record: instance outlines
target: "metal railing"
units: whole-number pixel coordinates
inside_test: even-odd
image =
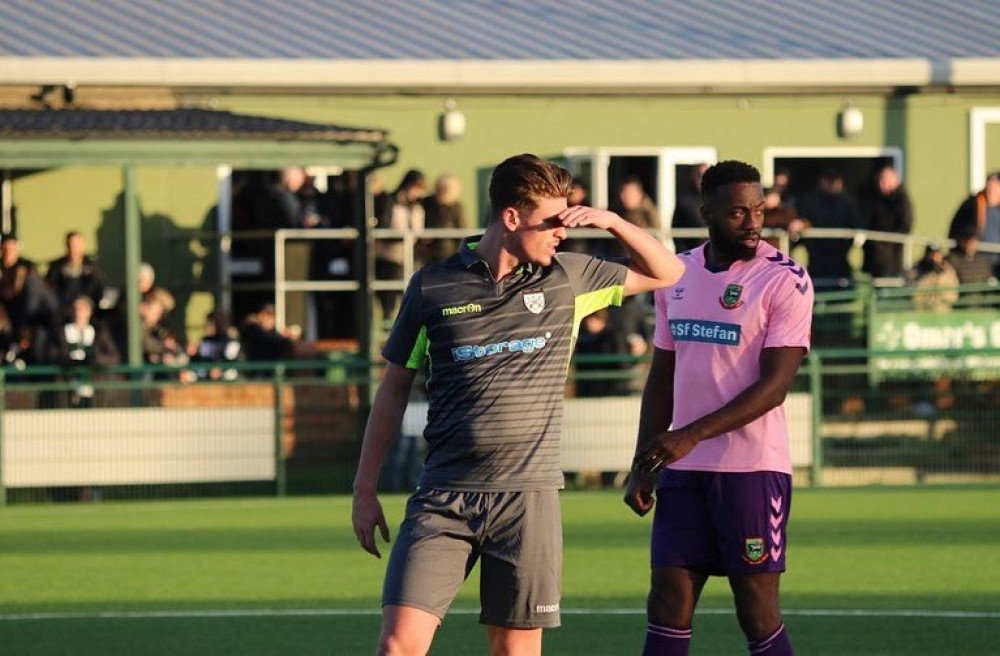
[[[336,361],[236,364],[240,378],[183,383],[182,371],[204,374],[204,364],[176,370],[168,367],[120,367],[99,370],[48,368],[0,371],[0,502],[32,502],[349,491],[366,416],[357,390],[379,366],[349,357]],[[798,485],[830,485],[1000,483],[1000,367],[976,370],[966,364],[968,358],[1000,360],[1000,347],[895,351],[859,349],[812,351],[785,402]],[[619,471],[628,467],[649,357],[578,356],[573,359],[563,441],[565,471]],[[872,375],[877,361],[938,357],[922,376]],[[600,393],[582,397],[581,382],[629,381],[612,396]],[[69,399],[83,382],[94,389],[88,407],[74,407]],[[404,430],[419,431],[425,418],[417,416],[404,423]]]

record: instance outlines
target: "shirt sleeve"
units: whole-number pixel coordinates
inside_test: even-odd
[[[387,360],[397,365],[411,369],[419,369],[427,359],[429,342],[426,333],[426,324],[423,315],[422,276],[419,271],[411,279],[403,298],[401,306],[389,337],[382,351],[382,356]]]
[[[772,295],[768,319],[767,332],[763,348],[790,347],[803,347],[808,351],[811,345],[811,334],[814,293],[811,280],[807,272],[800,278],[790,271],[776,287],[776,293]]]
[[[577,316],[583,317],[610,305],[621,306],[624,296],[624,287],[628,269],[625,265],[578,253],[559,253],[556,260],[567,274],[575,299]]]
[[[654,291],[655,317],[655,327],[653,339],[653,344],[657,349],[675,351],[675,344],[670,330],[668,313],[667,298],[668,289],[658,289]]]

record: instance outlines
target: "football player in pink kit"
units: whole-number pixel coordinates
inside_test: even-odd
[[[813,293],[806,270],[759,238],[765,202],[757,169],[742,162],[726,161],[713,166],[703,176],[701,216],[709,228],[709,242],[683,255],[686,271],[675,287],[656,291],[655,355],[643,397],[638,443],[625,501],[641,517],[656,504],[651,543],[651,590],[648,600],[648,627],[644,655],[687,655],[694,609],[708,575],[728,576],[738,617],[752,655],[785,655],[793,652],[779,612],[779,578],[785,568],[786,530],[791,498],[791,467],[787,429],[782,404],[810,344]]]

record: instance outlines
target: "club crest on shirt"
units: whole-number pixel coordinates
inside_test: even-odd
[[[545,307],[545,299],[544,292],[523,293],[523,301],[526,308],[531,312],[535,314],[541,313]]]
[[[683,300],[685,288],[681,287],[674,287],[672,295],[670,300]]]
[[[736,284],[729,284],[726,288],[723,294],[719,299],[720,305],[727,310],[733,310],[738,308],[744,304],[741,298],[744,286]]]
[[[762,537],[745,538],[745,550],[743,558],[747,563],[756,565],[765,561],[768,556],[764,549],[764,541]]]

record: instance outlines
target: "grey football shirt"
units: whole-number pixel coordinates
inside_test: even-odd
[[[487,263],[473,250],[480,237],[464,240],[456,256],[424,268],[412,277],[383,356],[395,364],[413,369],[427,365],[428,421],[424,436],[429,446],[420,487],[450,490],[510,491],[557,488],[563,485],[559,444],[566,374],[581,319],[604,306],[621,304],[627,272],[626,266],[575,253],[558,253],[550,266],[523,265],[499,282],[494,281]]]

